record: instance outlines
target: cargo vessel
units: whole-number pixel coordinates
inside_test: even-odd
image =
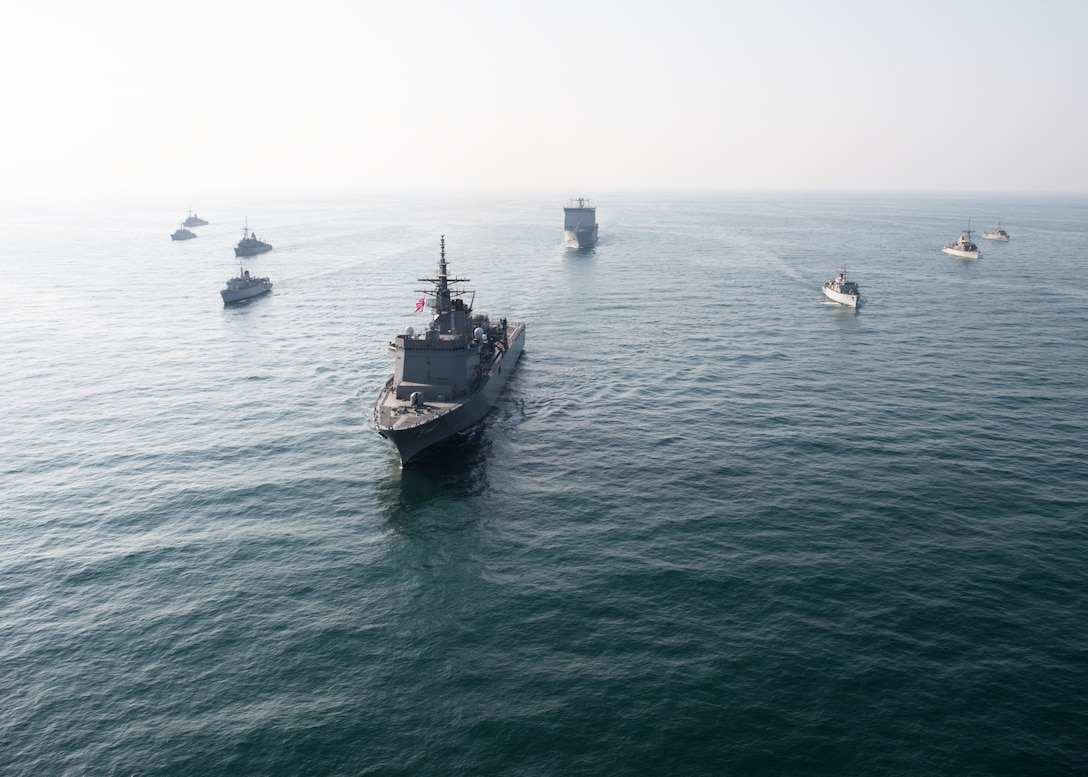
[[[566,246],[574,248],[591,248],[596,246],[598,238],[598,225],[596,221],[596,209],[587,198],[581,198],[572,199],[569,206],[564,207],[564,241]]]

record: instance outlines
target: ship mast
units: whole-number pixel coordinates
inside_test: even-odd
[[[433,280],[436,284],[435,294],[436,298],[435,309],[437,313],[449,312],[451,308],[451,297],[449,289],[449,280],[447,262],[445,248],[444,235],[440,235],[440,256],[438,278]]]
[[[423,294],[430,292],[434,294],[434,326],[440,331],[452,331],[454,320],[452,295],[461,291],[451,292],[450,284],[467,283],[469,279],[453,278],[449,276],[445,248],[444,234],[442,235],[440,245],[440,258],[437,277],[431,278],[420,278],[419,281],[434,284],[433,290],[423,290]]]

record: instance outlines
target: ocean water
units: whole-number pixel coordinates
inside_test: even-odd
[[[0,222],[0,772],[12,775],[775,775],[1088,774],[1088,198],[1035,195],[596,193],[601,240],[594,251],[562,248],[562,193],[523,193],[223,198],[193,204],[211,223],[189,242],[168,240],[190,203],[153,200],[7,204]],[[412,311],[445,234],[452,272],[471,279],[478,310],[527,322],[526,351],[499,404],[481,427],[409,470],[370,426],[370,409],[393,364],[385,346],[395,333],[426,320]],[[246,265],[276,282],[273,295],[225,309],[217,292],[238,267],[231,251],[245,221],[276,248]],[[971,219],[976,236],[999,219],[1013,237],[1006,245],[979,240],[983,259],[968,263],[939,253]],[[824,302],[819,285],[844,268],[862,287],[858,312]]]

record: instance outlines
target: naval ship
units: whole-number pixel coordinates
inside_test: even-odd
[[[243,257],[256,255],[273,250],[272,245],[257,238],[254,232],[248,229],[248,219],[243,230],[243,239],[241,239],[235,248],[235,253],[236,257]]]
[[[273,284],[268,277],[257,277],[251,276],[250,271],[245,269],[240,265],[239,276],[227,280],[227,287],[220,292],[225,305],[269,293],[273,289]]]
[[[488,316],[473,313],[474,291],[466,301],[466,291],[450,288],[469,280],[449,277],[444,240],[442,235],[437,277],[418,279],[431,285],[416,307],[422,311],[428,294],[433,295],[433,318],[425,330],[417,334],[411,326],[388,345],[395,357],[394,372],[377,399],[373,413],[373,421],[379,435],[395,443],[403,466],[417,458],[427,449],[469,428],[481,420],[494,405],[522,352],[525,336],[525,323],[508,323],[504,317],[496,324],[491,323]]]
[[[589,248],[596,246],[598,237],[598,225],[596,221],[596,208],[585,198],[572,199],[569,206],[564,207],[564,235],[566,247]]]
[[[183,226],[187,228],[189,227],[204,226],[208,225],[209,222],[201,218],[190,210],[187,219],[183,222]]]

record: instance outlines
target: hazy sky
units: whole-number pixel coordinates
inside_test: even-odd
[[[870,189],[1088,192],[1088,1],[975,2],[787,1],[716,2],[425,0],[139,2],[39,0],[8,4],[1,27],[0,193],[97,190],[178,194],[188,199],[214,192],[472,188],[555,188],[575,193],[622,189]]]

